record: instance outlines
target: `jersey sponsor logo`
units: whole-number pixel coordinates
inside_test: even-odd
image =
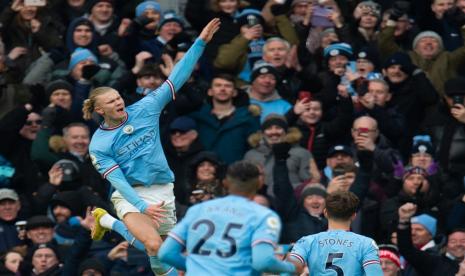
[[[128,134],[128,135],[133,133],[134,131],[134,127],[131,125],[127,125],[123,128],[123,132],[126,134]]]
[[[120,156],[128,154],[133,155],[148,145],[152,143],[156,133],[155,130],[150,130],[150,131],[141,136],[136,138],[116,151],[119,157]]]
[[[266,223],[268,227],[267,232],[274,235],[278,236],[279,234],[280,227],[280,223],[278,219],[279,218],[273,217],[268,217],[266,221]]]

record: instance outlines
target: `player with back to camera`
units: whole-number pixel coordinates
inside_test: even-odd
[[[306,264],[311,276],[331,275],[344,276],[356,276],[360,275],[383,276],[378,253],[378,248],[374,240],[370,238],[350,232],[350,224],[355,218],[359,201],[356,195],[351,192],[344,191],[340,191],[329,194],[326,199],[326,205],[324,213],[328,220],[328,230],[317,234],[307,236],[302,238],[297,241],[287,259],[296,265],[298,271],[302,271]]]
[[[262,272],[284,272],[291,273],[295,272],[295,267],[292,263],[276,259],[274,255],[274,246],[279,238],[281,227],[280,219],[275,212],[252,201],[255,194],[260,187],[259,177],[260,173],[256,165],[248,161],[238,161],[229,166],[224,184],[228,190],[229,196],[204,202],[191,207],[184,218],[170,233],[160,249],[159,256],[161,260],[182,270],[186,271],[186,275],[258,275]],[[183,254],[184,250],[188,253]]]
[[[93,212],[96,222],[92,230],[92,238],[98,240],[102,238],[105,232],[111,229],[119,233],[135,247],[146,251],[149,257],[152,269],[156,275],[178,275],[174,269],[161,263],[157,257],[158,250],[162,242],[162,238],[173,228],[176,222],[173,188],[174,175],[168,166],[160,141],[159,124],[159,117],[165,105],[174,98],[176,93],[189,78],[206,45],[219,28],[220,23],[219,19],[214,19],[208,23],[187,53],[176,65],[166,81],[157,89],[149,93],[141,100],[126,108],[123,100],[117,90],[107,87],[95,88],[84,103],[83,109],[84,119],[90,119],[94,111],[105,119],[93,136],[89,148],[90,155],[95,168],[109,181],[116,190],[112,195],[111,200],[119,217],[122,221],[117,220],[108,214],[105,210],[97,208]]]

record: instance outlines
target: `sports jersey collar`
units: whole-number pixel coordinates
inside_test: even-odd
[[[100,124],[99,128],[103,130],[112,130],[116,129],[120,127],[124,124],[125,124],[128,119],[128,115],[127,111],[125,111],[126,115],[125,119],[118,125],[113,127],[106,127],[104,126],[104,122],[101,124]]]

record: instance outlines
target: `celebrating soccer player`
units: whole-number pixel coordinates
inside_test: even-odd
[[[326,200],[326,206],[324,213],[328,220],[328,231],[304,237],[298,241],[287,259],[295,264],[298,271],[302,271],[306,263],[311,276],[321,275],[354,276],[364,275],[383,276],[378,254],[378,248],[374,240],[361,235],[350,232],[350,225],[354,218],[359,204],[359,199],[351,192],[342,191],[329,194]]]
[[[185,217],[168,235],[160,250],[159,255],[161,260],[187,272],[187,275],[259,275],[258,271],[295,273],[295,266],[291,263],[279,260],[274,257],[274,244],[278,241],[281,228],[280,218],[272,210],[254,203],[252,199],[260,187],[259,171],[256,165],[247,161],[239,161],[232,164],[228,169],[225,182],[229,195],[223,198],[208,201],[195,205],[189,209]],[[184,248],[187,252],[187,256],[183,255]]]
[[[159,118],[162,110],[167,103],[174,98],[176,93],[189,78],[206,45],[219,28],[220,23],[219,19],[214,19],[208,23],[187,53],[176,65],[166,81],[157,89],[151,92],[141,100],[126,108],[123,100],[117,90],[107,87],[97,88],[91,92],[89,98],[84,103],[83,111],[85,119],[90,119],[94,111],[104,118],[102,125],[93,135],[90,145],[90,155],[94,166],[112,185],[116,189],[111,198],[118,215],[124,222],[117,220],[101,209],[96,209],[93,213],[96,219],[96,224],[91,235],[95,239],[101,239],[106,230],[112,229],[118,232],[132,244],[141,250],[145,249],[149,256],[152,269],[156,275],[176,275],[173,269],[161,263],[156,256],[163,237],[174,227],[176,221],[173,188],[174,175],[168,166],[160,141],[159,124]]]

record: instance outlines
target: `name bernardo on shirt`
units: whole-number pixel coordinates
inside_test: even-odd
[[[132,156],[148,145],[153,143],[154,138],[156,134],[156,130],[150,130],[150,131],[139,137],[120,148],[116,151],[119,157],[120,156],[129,154],[131,158],[131,156]]]
[[[323,239],[318,241],[318,245],[321,247],[327,246],[340,245],[348,247],[352,247],[352,246],[354,242],[349,240],[343,239]]]

